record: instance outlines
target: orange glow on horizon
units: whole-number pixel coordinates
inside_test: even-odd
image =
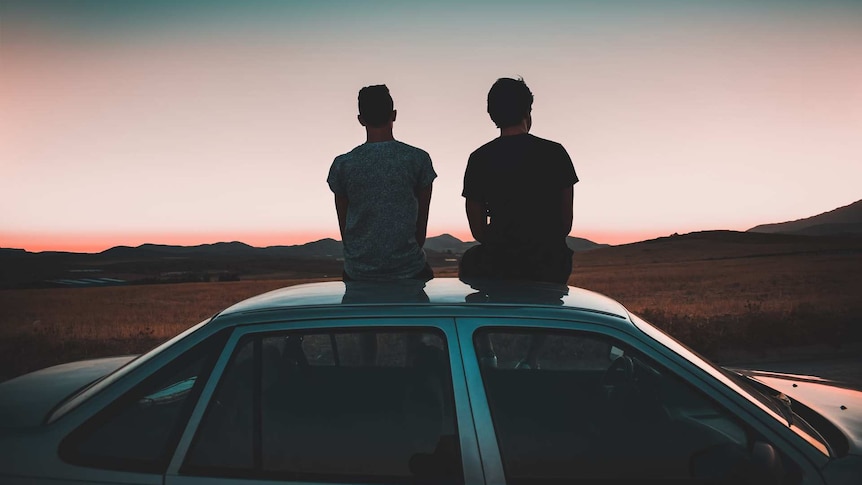
[[[619,245],[633,243],[653,239],[670,235],[673,231],[652,230],[648,231],[644,230],[640,231],[614,231],[592,230],[587,230],[582,232],[569,234],[572,236],[584,238],[599,244]]]
[[[242,231],[244,232],[213,231],[211,232],[183,232],[118,233],[98,232],[73,234],[69,233],[29,232],[25,233],[0,233],[0,248],[24,249],[30,252],[57,251],[87,253],[97,253],[118,246],[129,246],[134,247],[149,243],[153,244],[187,246],[237,241],[256,247],[287,245],[300,245],[326,238],[340,239],[340,234],[324,231],[286,232]],[[614,245],[631,243],[665,236],[669,233],[658,231],[621,232],[609,231],[591,231],[587,230],[575,235],[595,242]],[[463,241],[473,241],[469,230],[450,230],[434,228],[428,231],[429,237],[449,234]]]
[[[80,234],[58,233],[0,233],[0,248],[24,249],[31,252],[54,251],[97,253],[118,246],[129,246],[134,247],[149,243],[153,244],[187,246],[238,241],[256,247],[262,247],[284,245],[299,245],[329,237],[339,239],[338,235],[325,232],[293,232],[289,233],[273,232],[214,232],[191,232],[187,233],[171,232],[129,233],[92,233]]]

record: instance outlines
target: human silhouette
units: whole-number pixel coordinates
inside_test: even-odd
[[[579,181],[566,149],[558,143],[531,135],[533,94],[522,79],[501,78],[495,82],[488,93],[487,108],[492,120],[500,130],[500,136],[480,147],[470,155],[465,172],[463,190],[467,216],[472,235],[479,244],[463,254],[458,276],[466,278],[522,279],[566,284],[572,268],[572,252],[565,243],[572,226],[573,212],[573,185]]]
[[[344,280],[358,280],[375,281],[414,278],[425,280],[433,279],[433,272],[427,263],[424,249],[433,180],[437,177],[427,152],[397,140],[393,137],[393,125],[397,114],[388,88],[384,84],[361,88],[358,98],[358,121],[366,129],[366,142],[347,153],[336,157],[330,169],[327,181],[335,197],[335,202],[344,253]]]

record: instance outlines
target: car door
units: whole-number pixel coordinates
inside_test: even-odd
[[[458,318],[457,325],[487,484],[587,483],[598,479],[634,483],[643,480],[680,483],[770,483],[795,484],[822,483],[820,475],[804,454],[722,396],[676,369],[667,359],[636,337],[608,326],[573,322],[522,318]]]
[[[248,326],[235,331],[204,390],[180,441],[165,478],[167,485],[202,483],[414,483],[418,481],[455,484],[483,482],[472,417],[470,413],[459,343],[452,318],[366,318],[313,320]]]

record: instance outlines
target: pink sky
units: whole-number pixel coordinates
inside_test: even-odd
[[[57,27],[50,12],[6,17],[0,50],[0,246],[42,250],[99,251],[115,245],[194,244],[239,240],[257,246],[301,243],[338,234],[332,199],[324,180],[333,157],[364,141],[355,117],[356,91],[365,84],[388,83],[399,112],[395,137],[428,150],[437,171],[428,234],[448,233],[469,240],[460,191],[467,155],[497,134],[484,109],[486,91],[497,77],[522,75],[535,93],[533,134],[561,142],[570,152],[581,180],[575,188],[574,235],[605,243],[623,243],[679,232],[715,229],[745,230],[757,224],[799,219],[862,199],[862,28],[862,8],[839,4],[729,8],[693,7],[675,15],[615,10],[574,10],[555,3],[523,12],[513,5],[494,18],[482,9],[467,9],[453,21],[444,7],[425,6],[422,12],[399,10],[387,16],[354,16],[348,11],[283,8],[268,17],[210,16],[191,24],[153,21],[125,29],[86,24]],[[515,41],[507,32],[517,27],[522,34]]]

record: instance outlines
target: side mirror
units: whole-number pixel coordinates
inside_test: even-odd
[[[754,443],[751,453],[751,457],[752,465],[757,469],[765,472],[771,483],[780,483],[784,474],[784,469],[780,454],[772,444],[764,442],[758,441]]]
[[[759,441],[754,443],[751,452],[739,444],[729,443],[713,446],[692,455],[690,459],[690,473],[693,478],[713,480],[723,484],[756,485],[781,484],[784,472],[780,454],[771,444]]]

